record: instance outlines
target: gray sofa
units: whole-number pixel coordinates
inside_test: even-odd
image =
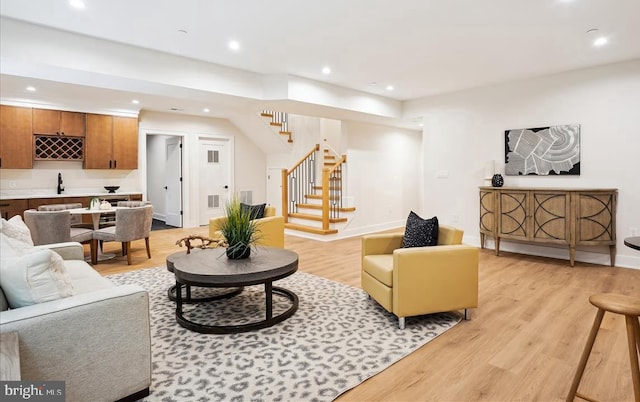
[[[19,344],[19,360],[21,380],[34,381],[65,381],[66,401],[98,401],[135,400],[148,395],[151,378],[151,349],[148,294],[143,288],[133,285],[117,286],[99,274],[84,261],[84,251],[79,243],[71,242],[39,247],[51,248],[63,257],[65,267],[71,278],[75,294],[72,296],[9,310],[4,293],[0,287],[0,333],[17,332]]]

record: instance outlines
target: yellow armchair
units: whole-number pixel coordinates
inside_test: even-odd
[[[256,220],[258,230],[260,231],[259,238],[256,245],[284,248],[284,218],[281,216],[275,216],[275,207],[266,206],[264,217]],[[223,237],[220,231],[220,224],[227,218],[223,216],[221,217],[211,218],[209,222],[209,238],[216,239]]]
[[[466,320],[468,308],[476,308],[478,301],[478,248],[461,244],[463,231],[449,226],[440,225],[438,235],[438,245],[429,247],[402,248],[403,233],[380,234],[364,236],[362,240],[362,261],[361,280],[362,288],[385,309],[398,317],[401,330],[405,325],[405,317],[463,309]]]

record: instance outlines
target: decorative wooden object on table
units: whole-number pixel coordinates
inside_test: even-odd
[[[495,254],[499,255],[500,238],[548,244],[568,245],[571,266],[574,266],[576,246],[609,246],[611,267],[615,265],[616,242],[616,217],[617,189],[576,189],[507,187],[497,188],[482,186],[480,190],[480,229],[481,247],[484,247],[486,234],[495,239]]]
[[[181,247],[186,246],[187,249],[186,254],[190,254],[192,248],[197,248],[204,249],[208,248],[227,247],[228,245],[225,239],[212,239],[207,237],[196,235],[191,235],[177,241],[176,244]],[[192,245],[191,242],[193,240],[200,240],[201,244],[199,245]]]
[[[635,401],[640,402],[640,371],[638,359],[638,353],[640,353],[640,325],[639,321],[640,311],[640,299],[624,295],[606,293],[593,295],[589,299],[590,303],[599,309],[596,316],[577,369],[576,373],[566,400],[569,402],[574,400],[576,396],[585,400],[592,401],[593,399],[581,394],[577,391],[602,321],[604,316],[605,312],[609,312],[624,315],[626,320],[627,336]]]

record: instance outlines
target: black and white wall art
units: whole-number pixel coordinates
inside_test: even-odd
[[[560,125],[556,126],[505,130],[505,175],[580,175],[580,125]]]

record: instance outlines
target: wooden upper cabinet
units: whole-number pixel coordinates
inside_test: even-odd
[[[138,123],[137,118],[130,118],[106,115],[86,114],[86,120],[87,124],[84,169],[108,169],[133,170],[138,168]]]
[[[2,105],[0,105],[0,168],[9,169],[31,169],[33,166],[33,145],[32,122],[32,112],[31,108],[25,108]]]
[[[113,157],[115,169],[133,170],[138,168],[138,122],[137,118],[132,118],[113,116]]]
[[[84,162],[84,169],[110,169],[112,151],[112,143],[113,121],[112,116],[107,115],[87,114],[86,119],[85,157]]]
[[[33,109],[33,134],[58,135],[85,137],[85,113],[52,110],[40,109]]]

